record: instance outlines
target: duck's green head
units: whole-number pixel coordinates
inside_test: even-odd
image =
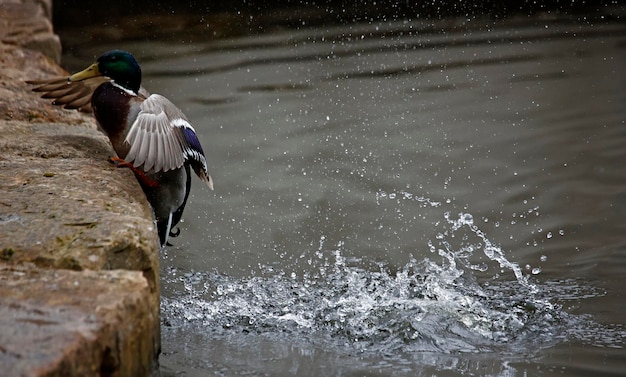
[[[141,70],[135,58],[128,52],[120,50],[112,50],[100,56],[94,64],[82,71],[74,74],[68,79],[71,81],[81,81],[92,77],[103,76],[108,77],[121,86],[136,93],[138,92],[141,84]]]

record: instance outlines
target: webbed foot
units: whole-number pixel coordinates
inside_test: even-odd
[[[156,187],[159,185],[158,181],[153,180],[148,177],[145,172],[137,168],[131,163],[128,162],[121,158],[117,157],[110,157],[109,161],[116,165],[116,167],[121,168],[128,168],[132,170],[140,181],[147,186],[152,187]]]

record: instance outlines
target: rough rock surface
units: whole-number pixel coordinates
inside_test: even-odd
[[[51,0],[18,0],[12,1],[8,0],[0,1],[0,41],[4,44],[21,46],[42,52],[46,55],[53,59],[56,63],[60,63],[61,53],[61,46],[58,36],[53,33],[51,24],[52,8]]]
[[[49,2],[32,0],[0,1],[0,193],[0,291],[4,292],[0,297],[0,376],[143,376],[159,372],[154,369],[160,345],[158,268],[159,248],[150,208],[132,173],[115,167],[107,161],[114,153],[107,140],[97,129],[93,116],[56,107],[33,92],[24,80],[44,78],[65,73],[57,65],[60,46],[49,21]]]
[[[90,271],[48,270],[24,267],[16,268],[4,266],[0,268],[0,284],[3,294],[0,299],[0,376],[148,376],[153,368],[153,339],[144,335],[151,332],[158,323],[158,305],[151,298],[151,290],[141,272],[124,270],[104,271]]]

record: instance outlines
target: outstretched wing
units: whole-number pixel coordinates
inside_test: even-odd
[[[202,148],[193,128],[184,115],[171,101],[161,95],[153,94],[144,100],[140,105],[140,110],[124,141],[130,145],[129,150],[124,159],[128,162],[132,162],[135,167],[143,166],[144,171],[164,172],[182,167],[185,161],[189,161],[195,172],[211,189],[212,181],[207,169],[206,161]]]
[[[76,82],[69,82],[67,76],[59,76],[40,80],[33,80],[25,81],[29,84],[34,85],[33,91],[39,92],[43,92],[42,98],[54,99],[52,104],[62,106],[67,109],[76,109],[85,112],[92,112],[91,101],[92,94],[97,86],[98,86],[109,79],[102,77],[97,77],[92,79]]]
[[[34,86],[33,91],[38,92],[43,92],[42,98],[53,99],[52,105],[62,106],[67,109],[75,109],[83,112],[92,113],[91,101],[94,90],[100,85],[105,82],[110,81],[108,77],[100,76],[91,78],[81,81],[69,81],[69,76],[57,76],[46,79],[36,80],[27,80],[26,83]],[[150,94],[141,86],[139,94],[146,97]]]

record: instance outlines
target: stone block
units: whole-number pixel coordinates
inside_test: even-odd
[[[38,97],[24,81],[65,74],[58,65],[60,45],[51,28],[49,0],[0,1],[0,193],[0,329],[0,376],[97,376],[114,377],[158,375],[157,359],[160,348],[159,295],[159,245],[150,207],[132,172],[117,168],[107,161],[114,153],[106,137],[98,131],[93,115],[61,109]]]
[[[3,293],[0,297],[0,376],[61,376],[66,377],[81,376],[148,376],[155,368],[154,354],[159,344],[158,333],[152,331],[159,326],[158,304],[151,299],[151,289],[141,272],[124,270],[98,271],[47,270],[29,267],[16,267],[0,266],[0,289]]]

